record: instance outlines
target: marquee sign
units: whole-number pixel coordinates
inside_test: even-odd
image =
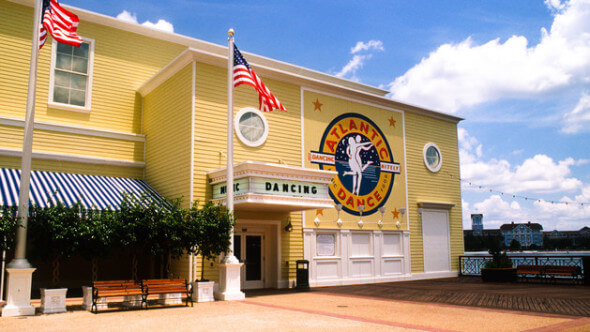
[[[329,187],[330,195],[336,204],[342,204],[343,210],[354,215],[360,215],[359,206],[364,206],[363,215],[369,215],[377,212],[379,207],[383,206],[390,195],[396,174],[400,174],[400,164],[395,162],[390,148],[386,138],[378,126],[370,119],[362,115],[354,113],[347,113],[336,117],[327,127],[323,134],[319,149],[319,151],[310,151],[309,158],[311,163],[319,164],[320,169],[325,170],[337,171],[337,175],[333,179]]]
[[[234,195],[238,196],[251,193],[256,194],[274,195],[296,197],[323,198],[328,198],[328,190],[326,185],[321,183],[281,180],[267,178],[247,177],[234,180]],[[227,189],[226,182],[212,185],[213,199],[218,199],[226,196]]]

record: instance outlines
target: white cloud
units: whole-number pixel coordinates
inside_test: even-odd
[[[155,29],[167,32],[173,33],[174,31],[173,25],[165,20],[159,19],[156,24],[149,21],[146,21],[140,24],[154,29]],[[116,16],[117,19],[130,23],[139,24],[135,13],[132,14],[125,10]]]
[[[459,109],[503,98],[518,98],[535,96],[563,87],[590,81],[590,0],[573,0],[563,3],[557,0],[549,0],[545,2],[554,13],[554,19],[549,33],[545,28],[541,29],[541,42],[534,47],[530,47],[525,36],[513,36],[503,43],[498,38],[478,46],[469,38],[457,44],[444,44],[431,53],[418,64],[390,83],[390,90],[394,99],[456,114]]]
[[[564,115],[562,132],[573,134],[584,130],[588,131],[590,127],[590,94],[586,93],[583,93],[578,103],[572,111]]]
[[[365,43],[361,41],[357,42],[357,44],[352,48],[351,49],[351,54],[355,54],[360,52],[363,51],[367,51],[372,49],[380,51],[384,51],[384,49],[382,41],[374,40],[370,40],[369,42]]]
[[[461,175],[463,179],[463,208],[464,228],[471,229],[470,213],[483,213],[485,228],[496,228],[503,224],[511,221],[520,222],[533,221],[541,223],[545,229],[575,230],[590,224],[590,184],[571,176],[571,168],[585,164],[589,160],[568,158],[557,162],[545,155],[540,154],[525,160],[519,165],[512,165],[506,160],[496,159],[484,160],[482,152],[482,145],[463,128],[459,128],[458,133],[461,163]],[[479,202],[468,201],[465,197],[472,193],[478,192],[485,195],[490,189],[494,191],[488,197]],[[553,201],[525,199],[521,196],[543,197],[549,193],[563,195],[561,198]]]
[[[372,57],[372,55],[368,54],[370,55],[354,55],[352,59],[342,68],[340,72],[336,73],[335,76],[340,77],[344,77],[348,75],[353,74],[352,75],[351,79],[356,80],[358,80],[354,75],[358,69],[362,68],[366,59],[368,59]]]
[[[368,59],[372,58],[374,51],[384,51],[383,42],[375,40],[371,40],[365,43],[361,41],[357,42],[355,46],[351,48],[350,52],[353,56],[352,58],[335,76],[343,78],[347,78],[356,81],[360,81],[356,76],[356,71],[363,67],[365,63]],[[369,52],[365,54],[357,54],[363,52]]]
[[[539,154],[527,159],[520,165],[513,166],[506,160],[493,158],[488,160],[482,160],[482,145],[474,138],[469,135],[465,129],[459,129],[459,136],[461,170],[462,178],[467,181],[464,185],[464,190],[480,190],[479,186],[507,193],[515,194],[525,192],[544,193],[574,192],[582,189],[583,182],[570,176],[571,172],[571,166],[578,164],[572,157],[556,162],[550,156]]]

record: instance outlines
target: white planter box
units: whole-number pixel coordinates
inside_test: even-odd
[[[142,296],[140,295],[126,295],[128,296],[124,296],[123,306],[133,308],[141,308],[142,306]]]
[[[66,298],[67,288],[50,289],[41,288],[41,304],[40,308],[42,313],[53,313],[66,312]]]
[[[83,302],[82,306],[84,310],[92,311],[92,287],[84,286],[82,286],[83,296]],[[104,297],[102,297],[97,299],[97,310],[106,309],[108,308],[107,299]]]
[[[206,302],[215,301],[214,294],[214,287],[215,281],[210,281],[206,282],[191,282],[193,288],[192,299],[193,301],[198,303],[201,302]]]
[[[169,293],[167,294],[160,294],[159,296],[158,303],[166,305],[171,305],[182,304],[182,294],[180,293]]]

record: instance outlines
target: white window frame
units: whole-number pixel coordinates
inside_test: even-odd
[[[436,173],[440,170],[443,162],[443,158],[442,153],[440,149],[436,144],[431,142],[426,144],[423,149],[423,158],[425,166],[432,172]],[[436,167],[432,167],[428,162],[427,157],[427,152],[430,147],[434,147],[437,151],[439,155],[439,162],[437,166]]]
[[[269,127],[266,118],[262,112],[257,109],[251,107],[247,107],[240,110],[236,115],[234,119],[234,129],[237,135],[241,142],[250,147],[257,147],[263,144],[266,140],[268,136],[269,132]],[[259,116],[262,120],[264,125],[264,131],[262,135],[259,139],[255,141],[251,141],[246,138],[242,133],[239,127],[241,117],[248,112],[254,113]]]
[[[87,113],[91,111],[92,89],[93,75],[94,47],[95,41],[93,39],[82,37],[83,42],[89,44],[89,50],[88,79],[86,87],[85,102],[85,107],[56,102],[53,101],[54,89],[54,80],[56,60],[57,50],[57,41],[53,38],[52,47],[51,63],[50,72],[48,98],[48,106],[52,108],[71,111]]]

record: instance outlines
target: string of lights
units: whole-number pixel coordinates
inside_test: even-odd
[[[502,196],[506,196],[511,197],[514,199],[524,199],[525,201],[540,202],[544,201],[553,204],[562,204],[567,205],[581,206],[581,207],[590,205],[590,203],[586,202],[570,201],[569,202],[550,200],[542,198],[536,197],[527,196],[519,195],[513,193],[509,193],[491,188],[474,183],[468,180],[459,178],[448,172],[447,173],[452,179],[458,178],[461,182],[466,184],[471,187],[474,187],[482,191],[499,194]]]

